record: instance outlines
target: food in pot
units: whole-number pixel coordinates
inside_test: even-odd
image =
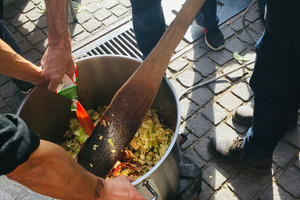
[[[150,109],[143,122],[130,143],[123,152],[121,156],[112,169],[107,177],[108,179],[122,175],[130,176],[137,179],[143,175],[153,167],[154,167],[166,152],[172,140],[174,134],[173,130],[169,128],[161,122],[155,110]],[[88,137],[84,130],[80,125],[77,119],[70,119],[69,130],[66,131],[65,137],[66,141],[61,146],[67,151],[76,159],[78,152]],[[96,124],[107,107],[99,107],[96,111],[91,109],[87,111],[92,121]],[[97,145],[92,148],[102,148]]]

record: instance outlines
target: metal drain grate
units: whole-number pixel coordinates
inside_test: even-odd
[[[73,52],[74,57],[80,57],[86,55],[90,56],[97,55],[107,55],[111,54],[118,55],[122,55],[132,57],[139,59],[142,59],[142,54],[139,50],[137,46],[135,37],[133,29],[131,24],[129,23],[128,23],[124,25],[111,32],[106,35],[96,38],[95,38],[93,42],[87,42],[80,47],[77,51]]]

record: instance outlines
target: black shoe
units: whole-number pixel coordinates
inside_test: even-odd
[[[262,175],[266,175],[270,174],[272,165],[272,157],[264,159],[258,159],[251,156],[245,153],[243,147],[243,139],[237,139],[232,141],[221,137],[213,137],[210,142],[209,147],[210,150],[214,156],[227,163],[233,165],[247,169],[251,170]]]
[[[204,29],[205,37],[205,42],[207,46],[211,49],[216,51],[224,48],[224,37],[221,31],[217,26],[216,28],[212,29]]]
[[[12,78],[12,79],[15,84],[21,91],[26,92],[27,92],[34,87],[34,85],[28,82],[23,81],[16,79]]]
[[[224,36],[218,26],[217,27],[210,29],[204,29],[205,37],[205,42],[208,47],[213,50],[220,50],[224,48]],[[194,20],[194,23],[199,26],[201,26],[196,22],[198,21]]]
[[[241,106],[237,108],[234,112],[233,117],[234,120],[239,123],[250,127],[251,125],[252,127],[253,113],[254,109],[253,104],[246,104],[248,105]],[[290,130],[294,129],[297,125],[298,118],[298,114],[296,112],[296,114],[292,116],[289,123],[288,130]]]

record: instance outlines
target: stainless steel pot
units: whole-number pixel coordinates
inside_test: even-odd
[[[173,139],[167,151],[161,160],[148,172],[144,175],[132,183],[142,195],[147,199],[175,199],[178,190],[179,182],[179,169],[178,171],[179,156],[178,133],[180,121],[180,115],[179,102],[174,89],[168,80],[164,78],[151,108],[155,108],[166,124],[175,131]],[[76,62],[78,66],[78,99],[86,109],[95,108],[109,104],[113,96],[117,91],[133,73],[142,62],[132,58],[121,56],[96,56],[81,59]],[[70,111],[71,101],[59,95],[49,92],[45,86],[40,86],[34,88],[25,98],[18,109],[17,113],[28,125],[30,129],[37,132],[41,138],[58,144],[62,143],[64,134],[68,127],[69,120],[76,117],[75,112]]]

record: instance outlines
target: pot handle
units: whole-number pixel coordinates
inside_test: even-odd
[[[143,183],[143,184],[149,191],[154,197],[153,196],[152,200],[157,200],[158,199],[158,195],[157,194],[150,185],[148,180],[145,180]]]

